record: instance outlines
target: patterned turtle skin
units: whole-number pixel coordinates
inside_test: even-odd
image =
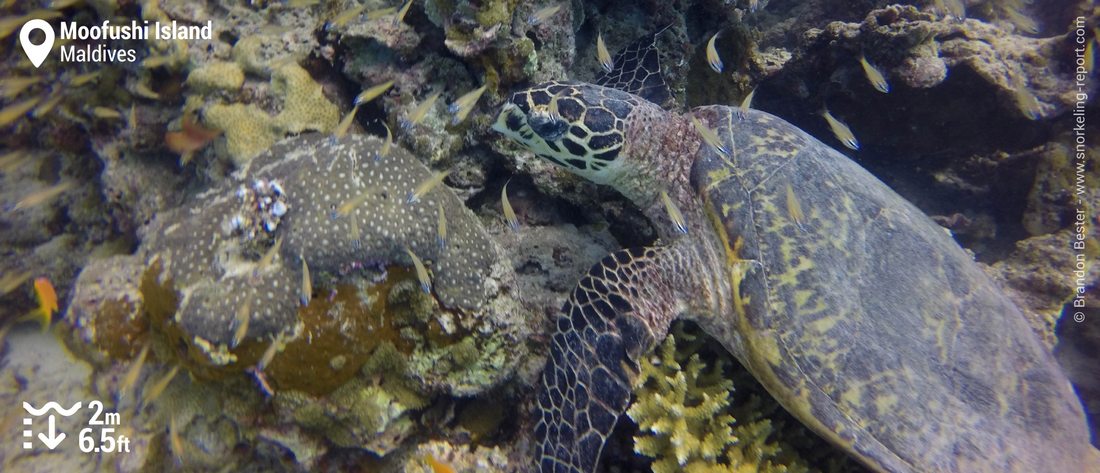
[[[539,393],[535,461],[541,472],[593,472],[605,441],[629,401],[638,358],[649,353],[676,317],[693,320],[737,358],[791,414],[872,470],[882,472],[1100,472],[1081,405],[1065,375],[1028,326],[1022,313],[953,239],[924,214],[850,159],[778,117],[758,111],[711,105],[676,114],[625,91],[585,83],[549,82],[514,93],[501,109],[493,128],[544,158],[594,182],[612,186],[642,209],[661,234],[658,246],[614,252],[584,275],[558,316]],[[685,216],[687,234],[677,233],[658,195],[665,189]],[[716,132],[728,155],[703,141],[691,118]]]

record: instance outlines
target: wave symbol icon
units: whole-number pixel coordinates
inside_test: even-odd
[[[24,401],[23,404],[24,409],[33,416],[40,416],[51,410],[56,410],[58,414],[64,417],[70,416],[77,412],[80,409],[82,402],[78,401],[72,407],[67,410],[61,407],[59,403],[52,401],[47,402],[42,408],[37,409],[29,403]]]

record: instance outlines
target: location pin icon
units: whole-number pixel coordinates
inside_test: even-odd
[[[26,22],[21,29],[20,34],[20,42],[23,49],[28,58],[37,69],[42,64],[50,52],[55,38],[55,33],[51,25],[46,21],[39,19],[33,19]],[[34,30],[41,30],[45,36],[45,40],[40,44],[36,45],[31,42],[30,35]]]

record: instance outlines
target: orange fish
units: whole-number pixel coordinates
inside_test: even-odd
[[[44,277],[39,277],[34,280],[34,288],[39,307],[26,316],[27,320],[39,319],[42,327],[42,331],[46,332],[49,328],[52,321],[52,317],[53,313],[58,311],[58,305],[56,291],[48,279]]]
[[[456,470],[451,466],[445,463],[438,460],[430,454],[426,454],[425,458],[434,473],[456,473]]]
[[[166,146],[172,151],[181,155],[181,160],[183,164],[187,163],[195,152],[202,149],[214,139],[221,134],[220,130],[207,129],[197,124],[192,116],[189,114],[184,116],[181,122],[182,131],[173,131],[165,133]]]

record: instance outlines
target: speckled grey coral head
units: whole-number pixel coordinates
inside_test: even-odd
[[[503,106],[492,128],[524,146],[542,158],[594,182],[605,184],[613,181],[623,165],[622,151],[627,129],[627,118],[635,107],[645,100],[629,93],[590,84],[552,81],[515,92]]]
[[[253,160],[241,183],[206,192],[184,209],[165,214],[146,233],[146,248],[160,259],[182,298],[175,318],[192,341],[210,346],[228,345],[243,313],[250,320],[245,339],[270,338],[296,329],[302,257],[308,262],[314,279],[354,282],[360,267],[413,266],[404,248],[409,247],[431,271],[433,294],[446,309],[478,310],[496,288],[488,276],[498,257],[480,222],[446,186],[438,186],[413,205],[403,198],[433,173],[406,151],[398,147],[379,161],[373,158],[383,144],[379,138],[356,136],[333,142],[327,136],[309,135],[282,141]],[[448,233],[446,245],[439,245],[437,225],[440,208],[446,214]],[[357,204],[340,212],[353,199]]]

